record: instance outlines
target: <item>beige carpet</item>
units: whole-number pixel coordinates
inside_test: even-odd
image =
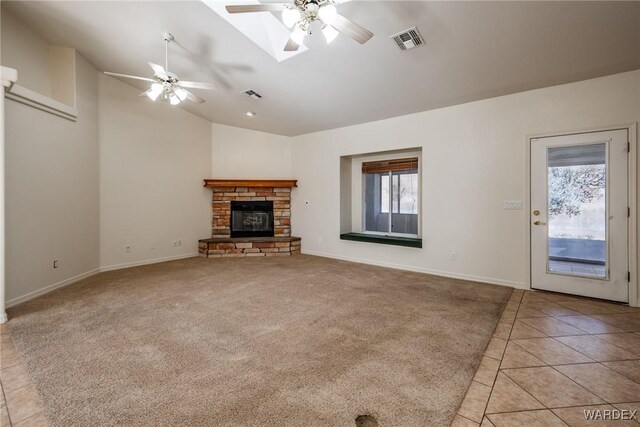
[[[196,258],[104,273],[10,309],[9,323],[16,346],[24,355],[32,380],[41,396],[51,423],[56,426],[156,425],[265,426],[354,426],[358,415],[373,415],[380,426],[448,426],[469,385],[488,341],[512,290],[508,288],[301,255],[291,257],[215,259]]]

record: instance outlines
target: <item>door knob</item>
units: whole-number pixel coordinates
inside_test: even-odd
[[[542,222],[538,220],[537,220],[532,224],[537,225],[546,225],[546,223],[544,222]]]

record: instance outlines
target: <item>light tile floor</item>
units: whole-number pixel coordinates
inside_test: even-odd
[[[527,292],[516,290],[509,301],[472,382],[453,422],[452,426],[539,426],[638,425],[639,421],[620,421],[605,423],[601,421],[587,422],[584,418],[584,409],[621,410],[640,410],[640,309],[593,300],[545,292]],[[14,347],[7,324],[0,327],[0,426],[35,427],[48,426],[40,400],[28,377],[25,367]]]
[[[601,301],[545,292],[527,292],[515,290],[488,346],[482,361],[451,426],[581,426],[638,425],[640,421],[640,309]],[[586,421],[584,410],[638,410],[636,420],[601,421]]]
[[[8,325],[0,325],[0,426],[31,427],[47,426],[48,424],[43,412],[43,408],[37,393],[31,384],[24,365],[13,344]]]

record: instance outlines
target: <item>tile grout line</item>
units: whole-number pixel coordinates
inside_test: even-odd
[[[522,390],[534,400],[540,404],[544,408],[552,412],[554,416],[555,416],[559,419],[564,422],[561,418],[556,415],[548,406],[541,402],[537,399],[526,389],[521,385],[514,379],[509,376],[504,370],[505,369],[498,368],[498,373],[502,372]],[[497,379],[497,373],[496,375],[496,380],[494,380],[494,384],[489,395],[489,400],[487,401],[487,405],[485,405],[485,411],[483,415],[483,418],[488,415],[486,411],[495,387],[495,382]],[[522,307],[522,302],[520,302],[516,311],[516,316],[514,319],[513,324],[518,319],[517,314],[520,310],[521,305]],[[522,322],[526,325],[535,330],[546,335],[547,334],[530,325],[526,322]],[[523,410],[519,411],[511,411],[512,413],[523,412],[529,412],[535,410]],[[507,346],[511,339],[511,333],[510,331],[507,341]],[[557,340],[554,340],[557,342],[570,348],[572,348],[563,343]],[[567,377],[561,372],[554,370],[564,377]],[[583,388],[587,391],[591,392],[580,385],[576,383],[579,387]],[[552,316],[547,315],[542,317],[552,318]],[[522,349],[529,354],[531,354],[526,349]],[[606,401],[600,397],[596,395],[600,400]],[[550,364],[546,366],[553,368]],[[546,363],[544,360],[540,359],[542,362]],[[571,378],[566,378],[574,382]],[[512,325],[511,331],[514,331]],[[555,337],[548,337],[553,339]],[[514,342],[515,346],[518,344]],[[500,363],[502,366],[502,359]],[[568,325],[565,321],[564,323]],[[502,413],[507,413],[506,411]],[[577,328],[575,329],[582,330]],[[523,347],[518,346],[519,348]],[[533,355],[534,357],[538,356]],[[587,357],[589,356],[583,355]],[[505,350],[506,352],[506,345]],[[504,359],[504,352],[503,357]]]
[[[524,368],[503,368],[502,365],[507,346],[512,343],[525,353],[537,358],[549,368],[583,390],[591,394],[604,402],[597,405],[607,405],[611,406],[617,403],[610,402],[561,372],[554,367],[559,366],[590,364],[598,364],[604,368],[612,371],[635,383],[631,378],[605,365],[604,362],[619,362],[640,360],[639,358],[604,361],[594,360],[591,356],[561,341],[560,338],[565,337],[592,337],[596,338],[605,345],[611,345],[612,348],[618,349],[634,355],[635,353],[601,338],[595,335],[606,335],[618,333],[635,333],[635,331],[622,331],[613,333],[601,332],[593,333],[562,320],[562,317],[573,316],[580,316],[593,321],[620,329],[618,326],[583,313],[563,303],[570,303],[575,301],[582,302],[589,302],[589,299],[583,299],[575,298],[565,301],[555,301],[545,298],[543,293],[534,295],[545,301],[538,301],[537,303],[553,304],[568,310],[572,310],[576,314],[549,314],[538,310],[536,306],[528,307],[541,316],[532,316],[539,319],[543,318],[556,320],[569,327],[575,330],[583,333],[578,335],[574,334],[552,336],[531,325],[525,320],[531,317],[518,317],[519,312],[530,304],[536,304],[535,300],[529,304],[524,301],[524,297],[528,295],[525,291],[515,299],[513,297],[518,294],[513,294],[507,305],[517,303],[513,319],[509,322],[511,327],[508,335],[506,339],[494,335],[492,338],[499,338],[505,342],[505,347],[501,354],[499,359],[489,356],[484,356],[499,362],[498,369],[493,379],[489,396],[484,406],[484,412],[480,418],[482,423],[485,419],[492,423],[488,415],[537,411],[535,410],[530,410],[503,412],[498,412],[490,414],[487,413],[488,404],[493,395],[498,375],[502,372],[510,380],[547,411],[551,412],[555,418],[566,425],[565,421],[556,414],[552,409],[576,408],[590,405],[577,405],[557,407],[551,407],[546,405],[541,402],[506,373],[505,371],[509,369],[526,369]],[[554,342],[575,352],[574,354],[579,354],[587,358],[589,362],[555,364],[555,365],[548,363],[519,345],[515,341],[513,337],[513,331],[518,320],[524,325],[541,334],[546,338],[551,338]],[[628,313],[626,311],[620,312],[609,309],[610,314],[623,315]],[[527,338],[519,338],[522,340],[539,339],[543,337],[529,337]],[[462,415],[458,414],[465,419],[476,422]],[[487,386],[487,385],[474,380],[473,382]],[[501,319],[498,323],[502,322],[502,317]]]
[[[546,406],[532,395],[530,392],[525,389],[514,380],[505,373],[502,367],[502,359],[500,365],[498,369],[498,373],[496,375],[496,380],[494,380],[494,388],[495,386],[495,381],[497,381],[497,375],[501,372],[510,380],[515,384],[534,400],[546,409]],[[523,294],[520,299],[516,312],[516,316],[513,321],[511,330],[509,334],[505,348],[505,354],[506,352],[506,348],[510,341],[519,348],[520,348],[525,352],[540,360],[544,363],[546,363],[529,352],[521,347],[511,340],[511,336],[515,323],[517,319],[517,315],[522,305]],[[492,389],[489,400],[493,394],[493,387]],[[485,409],[485,417],[486,415],[486,407]],[[488,407],[488,401],[487,403],[487,409]],[[503,357],[504,360],[504,354]]]
[[[517,318],[517,314],[522,304],[522,300],[524,293],[518,298],[517,306],[513,320],[510,322],[511,326],[508,337],[507,336],[505,347],[502,353],[502,356],[499,362],[498,368],[494,377],[493,382],[491,386],[491,390],[481,417],[482,421],[487,416],[487,409],[495,388],[495,384],[497,380],[498,374],[502,371],[501,367],[504,356],[507,347],[510,340],[514,325]],[[490,423],[492,421],[489,419]]]
[[[7,411],[7,416],[9,420],[9,425],[10,427],[14,424],[13,423],[11,419],[11,415],[9,411],[9,408],[6,397],[6,394],[4,390],[4,386],[2,384],[0,379],[0,390],[2,394],[2,397],[4,401],[5,410]]]
[[[5,405],[9,419],[9,426],[12,427],[15,423],[12,419],[11,411],[8,404],[7,398],[7,394],[11,395],[15,392],[22,390],[28,387],[32,387],[38,396],[38,401],[40,408],[40,410],[33,413],[24,418],[17,421],[16,422],[22,423],[37,415],[44,414],[44,408],[40,397],[31,380],[31,377],[27,374],[27,383],[21,386],[10,391],[6,392],[3,384],[2,389],[3,396],[5,400]],[[18,361],[16,363],[1,370],[0,371],[13,368],[22,364],[26,371],[26,364],[22,355],[15,346],[12,335],[10,329],[8,333],[9,336],[15,351],[18,357]]]
[[[491,389],[488,396],[486,401],[481,415],[480,416],[480,422],[476,424],[480,425],[485,418],[486,410],[489,401],[494,388],[497,375],[500,370],[500,364],[504,355],[509,338],[505,340],[505,347],[501,354],[501,358],[497,359],[486,355],[486,347],[485,349],[485,353],[483,353],[483,357],[487,357],[493,360],[497,360],[499,362],[498,367],[491,386],[486,385],[472,379],[471,384],[475,382]],[[489,344],[495,337],[495,331],[502,320],[502,317],[506,311],[506,306],[511,302],[511,298],[513,297],[515,289],[514,289],[501,315],[500,319],[498,321],[491,337],[489,340]],[[476,423],[476,422],[460,414],[459,412],[467,396],[466,393],[461,403],[456,412],[456,416],[457,415]],[[519,308],[523,294],[519,296],[518,304],[518,308],[515,309],[516,315]],[[511,328],[509,333],[509,337],[515,321],[515,314],[511,324]],[[477,368],[473,378],[477,375],[478,370]],[[483,362],[481,360],[480,364]],[[478,368],[481,366],[479,364]],[[469,388],[472,386],[470,384]],[[467,389],[467,394],[469,390]]]
[[[486,419],[491,422],[489,415],[511,413],[526,412],[537,411],[535,410],[529,410],[505,412],[501,412],[490,414],[487,413],[488,403],[493,395],[494,390],[497,379],[497,375],[501,372],[504,374],[534,400],[540,404],[545,410],[549,411],[559,420],[564,424],[567,425],[565,421],[556,414],[552,409],[560,409],[587,406],[590,405],[579,405],[553,408],[546,405],[541,402],[532,395],[512,378],[507,375],[504,368],[502,368],[502,361],[506,352],[506,348],[510,342],[512,343],[525,352],[539,359],[539,358],[520,346],[511,339],[515,323],[519,319],[525,319],[523,318],[518,318],[517,315],[520,311],[521,307],[527,304],[522,302],[525,294],[521,296],[513,321],[511,323],[511,327],[508,338],[506,340],[505,350],[502,352],[502,356],[498,370],[494,379],[489,398],[485,406],[485,410],[481,418],[482,420]],[[540,359],[546,366],[551,368],[556,372],[586,391],[592,394],[605,403],[599,405],[607,405],[612,406],[616,403],[609,402],[598,395],[557,370],[554,366]],[[591,357],[576,349],[558,340],[561,336],[553,337],[529,324],[525,321],[522,321],[525,325],[542,334],[560,344],[586,357],[590,360],[593,360]],[[598,335],[573,325],[556,318],[560,316],[546,314],[540,318],[552,318],[585,333],[580,335],[565,335],[568,336],[574,336],[578,337],[583,336],[591,336]],[[591,364],[596,363],[619,374],[632,381],[633,380],[598,361],[594,360],[595,361],[584,363],[572,363],[566,365],[585,364]],[[636,354],[598,337],[594,337],[606,344],[610,344],[614,347],[628,352],[631,354]],[[609,324],[608,322],[604,322],[599,319],[594,318],[588,315],[579,314],[593,320]],[[621,361],[633,361],[639,359],[625,359]],[[557,304],[557,302],[546,300],[553,304]],[[525,339],[536,339],[534,337]],[[631,331],[623,331],[625,332],[629,333]],[[612,325],[610,326],[617,327],[616,325]],[[569,306],[565,308],[571,309]],[[558,366],[565,366],[564,365],[555,365]],[[623,313],[615,313],[618,314],[625,314]],[[564,307],[564,305],[558,304]]]

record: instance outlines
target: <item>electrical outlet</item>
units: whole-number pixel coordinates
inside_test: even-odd
[[[181,239],[178,239],[177,242],[177,246],[182,246],[182,242]]]
[[[457,254],[455,250],[454,249],[451,253],[451,261],[456,261],[457,259]]]
[[[53,263],[53,268],[56,269],[59,267],[59,263],[58,260],[54,260]]]
[[[317,237],[317,241],[319,244],[323,244],[323,237],[319,236]]]
[[[131,247],[130,245],[126,245],[125,248],[125,253],[130,253],[131,251]]]

